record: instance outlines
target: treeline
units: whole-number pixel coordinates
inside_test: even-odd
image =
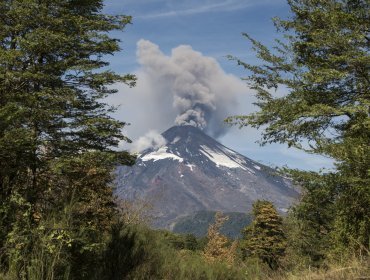
[[[205,210],[196,212],[177,220],[175,224],[172,229],[173,232],[180,233],[189,233],[193,234],[198,237],[205,236],[209,225],[215,222],[215,215],[216,211],[207,211]],[[230,238],[235,239],[241,236],[241,232],[245,225],[249,224],[252,219],[252,213],[228,212],[223,214],[229,217],[227,221],[223,225],[221,229],[221,233]]]
[[[276,142],[330,157],[336,161],[335,170],[315,173],[284,169],[304,191],[300,203],[292,208],[287,219],[280,218],[270,203],[261,201],[254,204],[254,221],[243,232],[243,238],[238,241],[229,240],[218,231],[225,218],[219,216],[208,231],[207,239],[200,241],[190,236],[181,236],[151,230],[139,222],[126,219],[113,195],[113,170],[119,164],[134,164],[133,155],[116,150],[120,141],[131,141],[121,134],[125,124],[110,117],[115,108],[106,105],[102,100],[116,91],[109,86],[119,81],[134,86],[136,77],[129,74],[122,76],[107,70],[103,56],[119,52],[119,41],[107,35],[111,30],[123,30],[131,21],[131,17],[103,15],[101,0],[0,1],[0,278],[7,279],[257,279],[297,277],[310,273],[319,279],[344,279],[368,276],[370,241],[370,167],[369,18],[369,2],[360,0],[289,0],[293,16],[288,20],[275,19],[276,27],[286,35],[272,51],[247,35],[262,62],[259,66],[237,61],[248,70],[248,81],[257,92],[259,111],[251,115],[229,118],[228,122],[264,128],[262,144]],[[282,86],[289,90],[284,97],[276,97],[272,90]],[[331,270],[331,265],[336,263],[346,266]]]

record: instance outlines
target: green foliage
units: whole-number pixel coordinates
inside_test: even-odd
[[[336,170],[326,173],[300,172],[296,170],[290,170],[291,175],[305,188],[303,201],[294,211],[304,228],[314,227],[311,231],[316,240],[320,234],[324,239],[312,245],[325,244],[325,238],[331,240],[331,250],[337,250],[341,248],[347,253],[350,249],[365,252],[370,248],[370,199],[370,180],[369,176],[370,156],[370,138],[369,43],[369,13],[370,7],[368,1],[316,0],[289,0],[292,15],[289,20],[274,19],[277,30],[284,33],[284,40],[278,40],[274,49],[270,50],[246,34],[258,56],[263,61],[262,65],[252,65],[238,60],[238,64],[249,70],[248,82],[257,93],[259,111],[246,116],[229,117],[228,122],[242,126],[248,125],[258,128],[264,128],[261,145],[273,142],[282,143],[313,153],[330,157],[336,161]],[[273,89],[284,88],[287,94],[281,96],[273,95]],[[324,202],[322,209],[317,203]],[[319,256],[309,256],[315,258]]]
[[[165,230],[159,230],[161,231],[157,231],[162,235],[163,240],[174,248],[178,250],[189,250],[194,251],[203,249],[203,247],[202,240],[198,240],[194,235],[190,234],[179,234],[175,233]]]
[[[42,279],[46,279],[50,280],[57,279],[69,279],[71,266],[70,257],[70,250],[76,238],[76,233],[71,228],[72,219],[70,208],[66,207],[61,213],[58,212],[50,213],[40,221],[37,227],[27,228],[27,231],[23,231],[23,236],[19,235],[19,231],[14,230],[9,236],[8,245],[14,243],[14,248],[10,246],[9,255],[9,259],[8,276],[12,279],[31,279],[35,280]]]
[[[214,265],[205,263],[200,254],[187,250],[178,250],[168,245],[168,239],[163,239],[163,232],[157,232],[141,226],[129,226],[117,225],[113,231],[111,238],[106,251],[102,259],[103,263],[103,270],[99,279],[115,280],[122,279],[221,279],[244,279],[242,271],[235,268],[230,268],[223,264]]]
[[[335,203],[336,175],[331,173],[323,175],[317,174],[313,172],[306,173],[298,172],[295,176],[297,180],[303,183],[308,194],[304,194],[300,201],[300,203],[292,208],[288,216],[285,220],[289,254],[291,259],[299,260],[304,265],[319,266],[325,259],[329,251],[335,244],[332,234],[333,230],[333,218],[335,215]],[[298,263],[293,264],[295,267]]]
[[[173,231],[179,233],[188,233],[193,234],[198,237],[206,236],[209,225],[215,222],[215,211],[198,211],[191,215],[183,217],[176,222],[174,226]],[[230,218],[225,222],[221,228],[220,232],[229,238],[235,239],[240,237],[240,233],[243,228],[250,223],[252,219],[251,214],[242,213],[236,212],[226,212],[225,215]]]
[[[254,219],[251,224],[244,229],[244,237],[241,246],[244,257],[257,257],[263,262],[269,265],[270,269],[277,269],[279,264],[279,259],[285,254],[285,236],[283,229],[282,219],[278,214],[272,203],[265,201],[256,201],[253,205],[253,209]]]
[[[111,113],[115,111],[100,100],[117,91],[108,87],[117,81],[133,85],[136,77],[129,75],[121,76],[103,68],[109,65],[103,59],[103,55],[110,55],[119,50],[119,41],[109,37],[108,31],[123,30],[132,18],[125,16],[102,15],[102,1],[70,1],[58,0],[42,1],[30,0],[0,1],[0,202],[0,264],[2,269],[16,273],[19,279],[30,279],[31,270],[43,279],[54,278],[40,271],[33,259],[38,258],[43,265],[59,269],[48,261],[59,259],[60,254],[68,260],[71,271],[70,276],[75,279],[90,279],[89,273],[97,263],[96,257],[101,249],[114,213],[112,190],[109,185],[113,179],[112,170],[116,164],[131,164],[135,159],[127,153],[115,151],[119,141],[130,141],[120,133],[125,124],[112,118]],[[55,222],[46,227],[52,212],[54,221],[61,219],[66,208],[68,208],[68,222],[60,229]]]

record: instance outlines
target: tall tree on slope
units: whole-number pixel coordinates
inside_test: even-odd
[[[251,224],[245,227],[243,231],[243,239],[241,242],[241,247],[244,258],[251,257],[256,257],[266,264],[272,269],[277,269],[279,266],[279,260],[284,256],[285,250],[285,235],[283,228],[282,218],[278,214],[276,210],[271,202],[258,200],[253,205],[253,211],[254,219]]]
[[[112,201],[111,191],[107,191],[107,185],[112,179],[110,173],[115,163],[132,163],[132,157],[124,152],[117,152],[113,149],[121,140],[130,141],[120,133],[125,124],[110,117],[110,113],[115,111],[100,100],[116,92],[108,86],[116,82],[123,82],[133,86],[136,78],[132,75],[119,75],[104,68],[109,64],[103,60],[103,55],[110,55],[120,50],[119,41],[109,37],[108,32],[114,30],[123,30],[132,19],[127,16],[114,16],[102,14],[103,4],[101,0],[48,0],[44,1],[32,0],[7,0],[0,2],[0,202],[0,248],[7,242],[7,248],[25,243],[16,241],[15,236],[26,236],[29,232],[22,234],[16,231],[26,231],[38,224],[43,214],[73,198],[84,204],[77,212],[83,215],[86,223],[94,220],[92,213],[106,213]],[[95,212],[92,208],[102,210]]]
[[[259,111],[245,116],[236,116],[228,118],[228,122],[242,126],[248,125],[258,128],[264,127],[261,144],[276,142],[317,154],[328,156],[336,161],[336,171],[325,173],[291,171],[294,176],[307,190],[300,206],[296,207],[294,212],[303,222],[308,220],[317,225],[318,235],[335,241],[334,247],[347,246],[357,249],[369,249],[370,233],[370,183],[369,175],[370,157],[370,82],[369,69],[370,61],[369,52],[370,36],[369,32],[370,14],[370,5],[368,0],[288,0],[292,15],[289,20],[273,19],[277,29],[284,34],[284,40],[277,40],[274,50],[269,49],[246,34],[258,56],[263,61],[262,65],[251,65],[238,59],[238,64],[244,66],[250,75],[246,79],[257,92]],[[287,94],[281,97],[274,96],[273,90],[279,87],[287,88]]]

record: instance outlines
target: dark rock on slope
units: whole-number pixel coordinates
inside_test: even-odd
[[[272,201],[280,212],[285,212],[299,194],[288,180],[274,174],[274,170],[237,153],[227,148],[195,127],[189,126],[176,126],[169,129],[162,134],[167,141],[166,145],[156,150],[148,149],[141,154],[133,167],[122,166],[117,168],[117,195],[125,199],[146,198],[153,204],[156,218],[153,226],[172,229],[179,218],[191,215],[199,211],[215,211],[248,213],[251,209],[252,204],[257,198]]]

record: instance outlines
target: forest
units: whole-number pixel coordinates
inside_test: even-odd
[[[314,154],[325,156],[335,160],[335,169],[316,172],[282,167],[276,171],[290,178],[303,190],[299,202],[291,208],[286,216],[281,216],[270,201],[261,200],[254,202],[250,224],[243,229],[239,238],[231,239],[222,234],[220,230],[229,218],[218,212],[205,237],[199,238],[189,234],[181,234],[150,228],[150,214],[140,211],[131,203],[117,200],[114,191],[114,169],[119,165],[134,165],[136,156],[118,148],[121,141],[132,142],[121,132],[127,124],[112,117],[116,109],[103,101],[118,91],[113,88],[118,83],[124,83],[129,87],[135,87],[137,77],[133,74],[121,75],[110,70],[104,57],[121,51],[118,39],[112,37],[112,32],[124,31],[133,18],[126,15],[103,14],[103,0],[1,0],[0,8],[0,279],[8,280],[127,279],[364,279],[370,279],[370,77],[370,4],[368,0],[288,0],[291,15],[289,19],[273,18],[276,29],[283,39],[275,41],[275,48],[269,48],[248,34],[242,34],[262,64],[252,65],[232,55],[228,58],[245,71],[245,82],[256,91],[258,112],[247,115],[230,116],[224,122],[242,128],[248,126],[262,129],[261,145],[280,143]],[[289,88],[289,94],[277,97],[272,93],[280,87]]]

